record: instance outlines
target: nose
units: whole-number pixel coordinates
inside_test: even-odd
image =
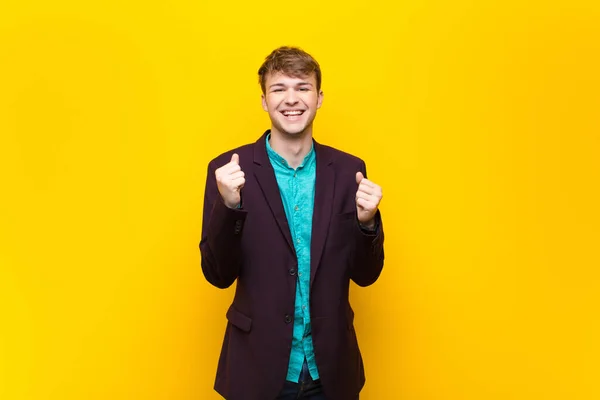
[[[285,99],[285,103],[288,105],[295,105],[297,102],[298,104],[298,98],[295,90],[293,89],[295,88],[291,88],[287,90]]]

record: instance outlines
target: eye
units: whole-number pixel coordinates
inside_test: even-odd
[[[305,92],[309,91],[309,88],[305,87],[303,87],[298,90]]]
[[[275,89],[274,88],[273,92],[283,92],[283,89],[279,88]]]

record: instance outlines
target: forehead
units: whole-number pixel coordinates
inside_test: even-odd
[[[316,84],[316,74],[314,73],[307,75],[302,75],[294,76],[288,75],[282,72],[274,72],[267,75],[265,83],[267,88],[275,84],[289,86],[293,86],[297,85],[301,83],[309,83],[315,86]]]

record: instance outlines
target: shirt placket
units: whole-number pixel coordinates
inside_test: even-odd
[[[303,234],[301,220],[301,215],[299,207],[300,199],[299,189],[300,185],[299,180],[301,179],[300,174],[300,166],[298,169],[292,172],[291,181],[292,202],[291,207],[293,211],[292,215],[296,245],[296,253],[299,264],[299,269],[297,277],[299,290],[298,294],[300,298],[303,330],[303,339],[306,335],[307,325],[306,323],[307,319],[306,308],[307,308],[305,300],[306,296],[305,286],[305,276],[303,276],[303,270],[305,269],[300,267],[300,263],[304,260],[306,248],[302,242]],[[302,347],[306,350],[304,339],[302,341]]]
[[[294,216],[298,237],[301,242],[299,247],[300,251],[298,257],[305,261],[306,259],[307,244],[301,241],[306,239],[303,228],[300,222],[301,220],[302,211],[299,206],[301,202],[301,194],[299,188],[301,187],[302,173],[302,167],[300,167],[294,172],[293,181],[294,215]],[[306,284],[307,274],[305,268],[298,275],[301,297],[301,305],[303,320],[303,337],[302,344],[305,351],[307,346],[305,338],[309,334],[308,313],[307,295]]]

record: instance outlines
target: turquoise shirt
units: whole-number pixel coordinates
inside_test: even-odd
[[[269,142],[271,135],[269,134],[266,141],[267,152],[274,170],[295,249],[298,262],[298,268],[295,301],[295,309],[292,345],[287,377],[287,381],[298,382],[305,357],[313,380],[319,379],[315,358],[311,332],[310,307],[309,297],[310,291],[310,251],[315,188],[316,164],[315,152],[313,147],[296,170],[290,167],[286,161],[272,149]]]

